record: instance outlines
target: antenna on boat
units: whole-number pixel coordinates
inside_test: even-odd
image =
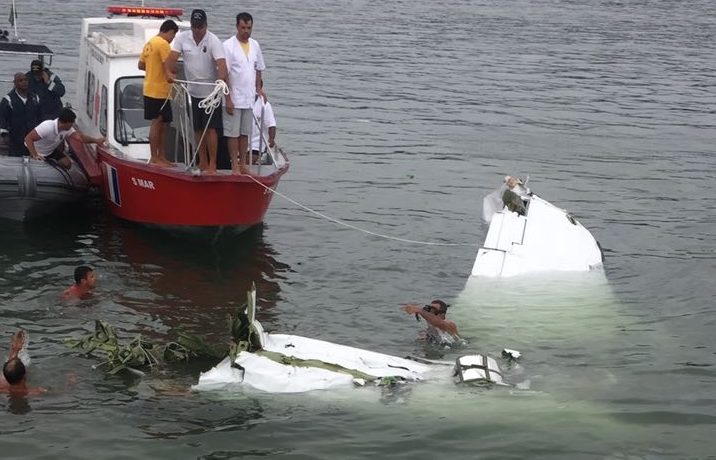
[[[14,37],[16,41],[19,39],[17,29],[17,16],[18,18],[15,2],[15,0],[12,0],[10,16],[9,20],[14,29]]]

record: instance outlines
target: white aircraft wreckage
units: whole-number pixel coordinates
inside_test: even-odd
[[[490,194],[483,200],[483,217],[490,225],[484,244],[478,251],[472,270],[471,275],[479,277],[509,277],[531,273],[592,271],[603,269],[603,258],[601,250],[597,242],[588,230],[566,211],[555,206],[531,192],[521,180],[512,176],[507,176],[501,188]]]
[[[496,360],[483,354],[460,356],[453,362],[399,357],[294,335],[266,333],[255,317],[255,289],[248,293],[247,309],[238,331],[232,332],[239,347],[219,364],[201,375],[193,390],[224,390],[238,385],[270,393],[295,393],[344,387],[358,387],[410,382],[452,380],[456,383],[475,383],[510,386]],[[570,214],[533,194],[520,179],[508,175],[503,186],[484,199],[484,217],[490,224],[484,245],[479,250],[461,302],[470,297],[470,285],[482,281],[500,284],[496,279],[528,274],[595,272],[603,279],[603,266],[601,249],[591,234]],[[482,308],[477,309],[479,317],[460,322],[462,331],[471,331],[490,322],[492,314],[482,301]],[[505,349],[502,356],[510,366],[520,357],[519,351]],[[488,339],[490,331],[480,330],[473,335],[481,338],[481,345],[492,347],[497,344]],[[481,285],[476,299],[490,300],[489,289]],[[530,341],[518,341],[517,345],[534,346]],[[516,385],[520,388],[529,387],[529,380]],[[537,283],[540,290],[546,286],[543,280]],[[497,291],[504,294],[506,290],[498,286]],[[570,317],[562,312],[558,316]]]
[[[496,359],[478,354],[458,357],[455,362],[435,361],[416,358],[403,358],[314,339],[292,335],[267,333],[255,318],[256,304],[256,292],[254,287],[248,294],[248,301],[245,315],[240,315],[234,327],[234,337],[238,342],[238,349],[234,357],[227,357],[215,367],[200,375],[198,383],[191,388],[196,391],[221,390],[238,386],[246,386],[269,393],[297,393],[343,387],[356,387],[388,385],[399,383],[452,379],[457,383],[477,383],[491,385],[507,385]]]
[[[508,175],[500,188],[486,197],[483,203],[483,217],[489,226],[484,242],[479,249],[465,287],[455,300],[451,318],[459,324],[461,335],[479,344],[482,350],[489,352],[508,346],[529,351],[529,363],[524,363],[529,372],[532,390],[585,395],[598,388],[607,388],[614,383],[614,376],[600,367],[609,365],[610,353],[593,353],[607,344],[617,347],[620,339],[621,308],[606,278],[601,248],[590,232],[568,212],[546,201],[529,190],[526,182]],[[582,366],[586,360],[590,366]]]

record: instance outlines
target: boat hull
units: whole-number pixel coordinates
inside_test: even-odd
[[[13,157],[0,155],[0,218],[18,221],[23,221],[35,219],[58,213],[68,208],[83,202],[87,197],[90,184],[86,176],[79,166],[73,163],[71,170],[65,170],[58,166],[54,166],[46,162],[35,161],[25,157]]]
[[[271,175],[233,175],[228,171],[220,171],[215,175],[199,175],[187,170],[183,165],[166,168],[150,165],[145,162],[124,157],[120,153],[101,148],[97,148],[97,157],[104,199],[108,210],[115,216],[125,220],[182,233],[190,233],[207,229],[230,229],[236,233],[261,223],[273,197],[273,191],[288,168],[288,164],[279,169],[273,169]]]

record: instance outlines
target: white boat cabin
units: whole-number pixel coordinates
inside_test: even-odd
[[[93,136],[102,135],[106,137],[109,146],[129,157],[139,160],[148,160],[150,155],[148,141],[150,121],[144,120],[143,103],[143,89],[144,71],[138,69],[138,60],[145,43],[158,32],[161,25],[166,19],[173,18],[181,30],[190,29],[190,22],[177,20],[183,10],[172,8],[147,8],[109,7],[110,17],[83,19],[77,81],[78,87],[76,104],[77,122],[82,130]]]

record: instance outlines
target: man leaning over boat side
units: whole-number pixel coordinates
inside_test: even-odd
[[[102,144],[106,141],[103,136],[96,138],[87,135],[73,128],[76,119],[76,115],[70,108],[63,108],[58,118],[51,120],[46,120],[42,122],[27,134],[25,138],[25,143],[30,155],[33,159],[40,160],[52,159],[65,169],[70,169],[72,164],[71,160],[65,153],[65,142],[71,137],[77,137],[82,143],[87,144],[91,143]]]
[[[170,44],[174,39],[178,31],[178,25],[172,20],[166,20],[161,24],[159,33],[153,37],[145,44],[138,62],[138,68],[145,71],[145,75],[143,87],[144,105],[144,120],[151,120],[149,135],[150,157],[150,163],[161,166],[168,166],[172,164],[166,157],[166,136],[169,124],[173,120],[170,98],[172,75],[169,65],[169,58],[171,51]]]
[[[237,34],[223,42],[229,74],[229,81],[230,91],[226,98],[226,112],[223,125],[232,165],[232,172],[237,173],[247,173],[246,160],[253,123],[253,106],[256,94],[260,92],[262,77],[261,72],[266,68],[259,43],[251,37],[253,22],[252,16],[246,12],[237,14],[236,21]]]
[[[220,40],[212,32],[208,31],[207,16],[204,10],[196,9],[191,12],[190,19],[191,29],[178,34],[171,47],[171,54],[169,60],[173,79],[176,74],[176,63],[180,55],[183,56],[183,63],[184,73],[187,81],[205,84],[188,84],[187,89],[191,97],[193,127],[198,148],[200,170],[212,174],[217,172],[218,129],[222,128],[222,107],[217,107],[208,115],[204,109],[199,107],[199,102],[211,94],[216,79],[227,81],[227,71],[224,50]]]
[[[61,97],[65,95],[65,87],[60,78],[48,68],[46,68],[41,60],[33,60],[31,63],[31,69],[26,75],[29,80],[29,91],[39,96],[41,119],[37,122],[46,120],[53,119],[58,117],[63,107]]]
[[[14,75],[14,88],[0,102],[0,135],[8,141],[9,156],[23,156],[30,155],[24,142],[26,136],[41,120],[39,100],[37,96],[29,91],[29,79],[24,73],[20,72]]]

